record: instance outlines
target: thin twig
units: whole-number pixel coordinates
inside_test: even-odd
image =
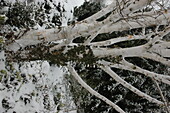
[[[167,111],[167,113],[170,113],[169,106],[168,108],[168,103],[165,98],[162,92],[158,82],[154,79],[152,79],[156,85],[157,88],[164,103],[165,107]]]

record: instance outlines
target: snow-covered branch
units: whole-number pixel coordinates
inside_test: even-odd
[[[155,79],[156,80],[160,81],[169,85],[170,85],[170,76],[168,75],[157,74],[157,73],[146,70],[139,67],[133,64],[128,62],[125,60],[123,60],[121,64],[125,65],[121,67],[125,68],[124,69],[126,68],[130,70],[131,71],[138,72],[150,77]]]
[[[154,98],[153,98],[145,93],[141,92],[141,91],[134,87],[130,84],[117,75],[114,71],[113,72],[109,66],[104,66],[106,65],[99,67],[103,69],[103,71],[104,71],[110,75],[114,80],[121,84],[125,87],[127,88],[136,94],[142,97],[143,98],[144,98],[151,102],[155,103],[159,105],[162,105],[164,103],[160,101]]]
[[[149,71],[145,69],[143,69],[138,66],[128,62],[124,59],[120,62],[121,63],[115,64],[111,62],[105,61],[100,61],[99,64],[101,64],[105,66],[108,66],[120,69],[127,70],[134,72],[137,72],[149,77],[156,80],[167,84],[170,85],[170,76],[168,75],[164,75]]]
[[[168,50],[167,52],[165,52],[165,54],[161,55],[161,53],[159,53],[159,52],[165,51],[165,50],[162,50],[160,49],[160,50],[158,49],[158,51],[159,51],[158,53],[150,53],[150,52],[147,52],[140,55],[141,57],[143,57],[143,58],[151,59],[158,62],[159,62],[168,66],[170,66],[170,60],[166,58],[163,58],[167,56],[168,57],[169,55],[165,55],[165,54],[169,54]],[[165,56],[163,57],[163,56]]]
[[[169,31],[170,29],[168,28],[166,28],[166,29],[160,32],[159,32],[148,34],[144,36],[143,35],[135,36],[136,35],[132,36],[122,37],[111,39],[104,41],[91,43],[91,45],[99,46],[103,45],[102,46],[106,45],[105,46],[111,45],[115,43],[126,41],[134,39],[142,39],[149,40],[147,43],[139,46],[124,48],[104,48],[106,47],[94,48],[93,51],[94,55],[98,57],[115,56],[120,56],[120,55],[124,57],[143,57],[151,59],[162,63],[165,64],[169,65],[170,64],[170,60],[165,58],[166,57],[170,57],[170,51],[169,46],[170,48],[170,43],[162,40],[164,36],[168,35],[170,31]]]
[[[121,14],[112,14],[104,20],[100,22],[95,21],[94,23],[83,21],[75,23],[75,25],[65,26],[59,28],[40,30],[33,30],[29,31],[23,36],[19,39],[15,40],[16,41],[12,43],[7,46],[8,50],[16,51],[20,48],[23,48],[30,45],[36,45],[43,42],[47,43],[49,42],[61,40],[61,39],[72,40],[80,36],[86,37],[93,34],[96,34],[96,32],[98,32],[97,34],[103,33],[108,33],[116,31],[122,31],[134,28],[147,27],[147,26],[160,25],[167,25],[167,23],[169,20],[170,15],[170,11],[168,10],[167,12],[160,15],[160,14],[155,15],[151,16],[141,16],[142,18],[139,17],[134,19],[130,19],[130,17],[125,17],[128,19],[123,19],[125,18],[119,15]],[[130,8],[133,6],[134,6],[134,11],[138,10],[141,8],[140,4],[137,5],[139,6],[133,5],[126,8]],[[138,2],[142,2],[143,5],[146,5],[148,1],[146,0],[143,1],[141,0]],[[128,11],[123,13],[126,14],[126,15],[132,13],[133,11]],[[115,22],[113,21],[118,20]]]
[[[81,78],[72,66],[69,65],[68,67],[69,71],[72,75],[73,77],[74,75],[74,78],[79,82],[77,83],[81,84],[81,86],[85,88],[87,90],[93,95],[94,95],[102,100],[111,106],[117,111],[120,113],[125,113],[120,107],[115,104],[105,97],[94,90],[81,79]]]
[[[149,37],[148,35],[142,36],[144,35],[135,35],[131,36],[133,35],[127,35],[129,36],[115,38],[103,41],[93,42],[88,45],[97,46],[107,46],[121,42],[125,41],[136,40],[141,40],[142,39],[149,40],[148,36]]]

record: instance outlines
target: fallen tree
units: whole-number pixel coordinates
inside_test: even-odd
[[[95,66],[99,68],[111,76],[114,80],[122,85],[137,95],[149,101],[150,102],[155,103],[161,106],[165,106],[169,113],[169,106],[163,95],[161,93],[162,101],[155,98],[145,92],[143,92],[136,88],[132,85],[127,82],[111,69],[116,68],[130,71],[139,73],[151,78],[156,82],[162,83],[170,85],[170,76],[165,74],[161,74],[143,68],[128,61],[127,58],[133,58],[137,57],[151,60],[167,66],[169,69],[170,63],[170,45],[169,38],[170,28],[169,24],[170,18],[170,9],[163,4],[169,2],[165,0],[162,2],[155,0],[115,0],[109,5],[93,15],[80,21],[71,24],[67,26],[60,26],[56,28],[47,29],[41,30],[33,30],[33,29],[16,32],[12,35],[15,37],[9,39],[5,44],[5,48],[8,61],[16,61],[21,60],[25,61],[36,60],[47,60],[55,64],[68,67],[69,72],[75,77],[80,84],[92,94],[96,96],[104,101],[115,109],[121,113],[126,112],[102,95],[93,90],[93,89],[84,82],[74,68],[75,64],[82,64],[87,67],[91,66]],[[102,34],[108,34],[108,37],[106,37]],[[136,41],[140,41],[140,43],[136,45]],[[160,87],[158,83],[156,87]],[[160,88],[160,92],[162,92]]]

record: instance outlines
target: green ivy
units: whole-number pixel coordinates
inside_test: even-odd
[[[1,16],[0,14],[0,26],[4,24],[5,22],[5,16]]]
[[[7,71],[5,70],[0,70],[0,74],[1,73],[5,75],[7,75]]]
[[[83,64],[87,66],[87,65],[91,66],[95,65],[98,59],[99,58],[95,57],[90,47],[82,45],[75,47],[73,47],[65,53],[63,53],[63,50],[59,51],[52,52],[54,53],[48,57],[46,58],[52,60],[51,62],[55,64],[64,66],[67,65],[68,62],[70,62],[78,64]]]

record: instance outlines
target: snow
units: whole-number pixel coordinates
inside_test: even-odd
[[[63,81],[65,72],[60,68],[55,66],[50,66],[48,62],[46,61],[33,61],[29,62],[24,62],[19,64],[15,63],[13,64],[15,72],[19,72],[19,78],[15,78],[14,82],[9,81],[9,78],[15,73],[12,73],[8,72],[9,76],[7,83],[10,87],[11,88],[7,88],[5,84],[1,82],[0,85],[0,113],[8,111],[6,112],[13,113],[11,112],[15,111],[18,113],[32,113],[36,112],[40,113],[44,112],[51,113],[58,112],[57,107],[62,104],[66,106],[61,106],[61,111],[60,109],[59,113],[64,113],[69,110],[69,112],[67,113],[76,113],[76,110],[70,110],[72,109],[76,109],[76,107],[72,99],[68,94],[64,80]],[[56,0],[54,1],[57,5],[59,1],[60,3],[61,1],[61,6],[64,6],[65,10],[64,15],[62,21],[62,26],[67,26],[67,22],[69,18],[73,18],[73,16],[71,12],[75,6],[79,6],[85,1],[83,0]],[[3,50],[0,54],[0,70],[5,69],[5,61],[4,52]],[[55,106],[54,97],[58,92],[62,96],[59,98],[59,102]],[[8,104],[10,108],[11,109],[5,109],[2,104],[2,100],[6,99]],[[49,109],[45,109],[44,99],[47,95],[47,100],[49,105]],[[18,46],[18,50],[22,45],[13,45],[12,49],[13,47],[15,50]],[[50,16],[51,18],[56,12],[54,9]],[[45,29],[45,26],[41,27],[37,25],[36,27],[40,29]],[[35,0],[35,2],[42,2],[45,0]],[[12,84],[15,82],[19,83],[15,86]],[[14,3],[14,0],[8,0],[13,3]],[[23,2],[26,0],[18,0]],[[26,102],[23,100],[27,98]],[[21,77],[21,75],[24,76],[25,74],[25,77]]]
[[[14,110],[18,113],[24,113],[28,112],[32,113],[37,111],[38,113],[42,112],[46,112],[51,113],[57,112],[57,106],[61,104],[66,106],[64,106],[60,107],[61,111],[58,113],[64,113],[65,110],[76,108],[73,101],[72,102],[72,97],[68,96],[66,87],[63,78],[64,80],[63,75],[66,73],[61,68],[54,66],[50,66],[48,62],[46,61],[32,61],[30,62],[25,62],[19,66],[17,63],[13,64],[14,67],[16,71],[20,71],[21,75],[26,75],[26,82],[22,82],[24,81],[22,79],[17,86],[13,86],[11,85],[11,88],[7,88],[3,85],[5,84],[0,83],[0,103],[5,98],[10,103],[9,105],[11,108],[7,112],[12,113]],[[54,96],[58,93],[62,96],[57,98],[59,99],[58,105],[55,105],[53,100]],[[47,95],[47,99],[50,106],[49,110],[45,109],[44,100],[43,100]],[[5,110],[1,103],[0,104],[0,112],[5,112]],[[26,105],[25,102],[20,99],[24,98],[28,99]],[[37,78],[36,82],[33,82],[33,78]],[[34,93],[35,95],[33,96],[30,95]],[[9,82],[9,85],[13,83]],[[72,113],[76,113],[74,112],[72,111]]]
[[[5,55],[4,51],[1,51],[0,54],[0,70],[4,70],[5,68],[5,58],[4,55],[5,57],[4,53]]]
[[[53,2],[54,3],[48,2],[50,5],[51,6],[53,6],[53,3],[56,4],[57,5],[60,1],[62,8],[64,5],[64,9],[67,11],[63,13],[65,14],[64,15],[62,19],[62,26],[67,26],[68,19],[72,19],[73,18],[73,14],[71,12],[75,6],[79,6],[83,4],[84,0],[53,0]],[[58,12],[55,10],[54,9],[52,13],[51,11],[51,15],[48,16],[53,17],[54,14]],[[41,2],[40,3],[45,1],[43,0],[34,0],[35,3]],[[10,1],[12,3],[16,2],[14,1],[16,0],[7,0]],[[17,1],[24,2],[25,2],[25,0],[19,0]],[[38,24],[36,28],[39,28]],[[28,1],[30,0],[26,0]]]
[[[76,110],[70,110],[72,109],[76,109],[76,107],[72,99],[68,94],[64,81],[64,76],[65,72],[60,68],[56,66],[50,66],[48,62],[46,61],[33,61],[29,62],[24,62],[20,64],[14,63],[13,65],[15,69],[15,71],[19,73],[19,77],[21,75],[25,75],[25,78],[23,77],[17,79],[22,79],[19,81],[15,80],[18,84],[17,86],[13,86],[11,81],[7,81],[11,88],[7,88],[4,83],[0,83],[0,112],[6,112],[6,109],[2,106],[2,100],[6,99],[9,104],[10,109],[7,110],[7,112],[12,113],[14,110],[18,113],[32,113],[36,112],[40,113],[44,112],[51,113],[57,112],[61,113],[65,113],[65,111],[69,110],[69,113],[76,113]],[[64,15],[62,21],[62,26],[66,26],[69,18],[73,18],[73,17],[72,13],[70,13],[73,8],[73,7],[81,5],[84,1],[85,0],[78,0],[80,1],[74,0],[56,0],[54,1],[57,5],[59,1],[60,2],[62,7],[64,5],[65,10]],[[54,97],[58,93],[62,96],[57,98],[59,98],[59,102],[55,106]],[[5,62],[4,60],[0,60],[0,70],[5,69]],[[22,45],[15,44],[11,47],[15,50],[19,49]],[[46,98],[46,104],[50,104],[49,109],[45,109],[44,99],[46,96],[47,100]],[[4,54],[4,52],[0,52],[0,59],[5,59]],[[57,11],[53,10],[49,16],[52,17]],[[45,29],[45,26],[41,27],[37,25],[36,28],[41,29]],[[59,108],[62,110],[58,111],[57,108],[59,105],[66,105]],[[25,99],[29,99],[25,105],[25,103],[21,98]],[[45,0],[37,0],[34,2],[42,2]],[[11,76],[15,73],[12,73],[8,72],[10,77]],[[8,0],[13,3],[14,3],[14,0]],[[18,0],[23,2],[26,0]],[[35,96],[31,96],[34,92]],[[27,41],[28,43],[32,43],[32,41],[30,42]]]

